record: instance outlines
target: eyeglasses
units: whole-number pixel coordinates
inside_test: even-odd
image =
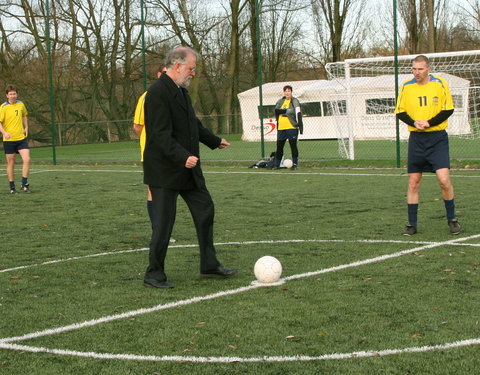
[[[190,71],[190,73],[196,72],[196,66],[191,68],[190,67],[186,67],[188,68],[186,69]],[[186,63],[180,63],[180,64],[185,66],[188,64]]]
[[[165,70],[161,72],[162,74],[167,73],[167,71]]]

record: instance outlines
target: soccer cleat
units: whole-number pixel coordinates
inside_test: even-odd
[[[293,164],[291,168],[291,170],[297,170],[298,169],[298,165],[297,164]]]
[[[31,191],[28,184],[26,185],[21,185],[21,190],[26,193],[31,193]]]
[[[405,230],[402,234],[406,236],[410,236],[416,234],[417,232],[417,230],[415,226],[408,224],[407,223]]]
[[[11,188],[13,189],[10,189],[10,194],[17,194],[17,192],[15,188]]]
[[[461,229],[461,227],[458,221],[458,219],[454,218],[456,219],[448,220],[448,225],[450,229],[450,233],[456,235],[460,233]]]

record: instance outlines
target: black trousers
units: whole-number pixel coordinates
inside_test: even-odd
[[[166,281],[167,279],[165,272],[165,260],[176,216],[177,202],[178,194],[182,197],[186,203],[191,213],[196,230],[200,251],[200,273],[207,273],[212,271],[221,265],[216,257],[216,251],[214,247],[213,240],[214,204],[210,194],[205,187],[189,190],[174,190],[150,186],[153,202],[154,209],[157,215],[157,220],[153,227],[152,236],[150,245],[149,264],[147,268],[145,277],[155,279],[159,281]]]
[[[298,163],[298,159],[299,153],[297,143],[297,139],[288,139],[290,145],[292,157],[295,163]],[[276,159],[281,160],[284,154],[284,146],[286,142],[286,140],[277,140],[276,145],[276,151],[275,155]]]

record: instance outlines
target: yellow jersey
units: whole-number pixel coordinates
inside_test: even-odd
[[[143,128],[140,135],[140,147],[141,159],[140,159],[143,163],[143,157],[146,141],[145,121],[144,114],[144,109],[145,97],[147,92],[144,92],[139,98],[136,106],[133,123],[135,124],[143,126]]]
[[[421,120],[428,121],[444,110],[450,110],[454,109],[452,97],[447,83],[443,78],[430,74],[428,83],[423,85],[417,84],[415,78],[405,81],[402,85],[395,110],[395,114],[406,112],[414,121]],[[437,126],[423,130],[424,132],[428,132],[444,130],[448,127],[448,119]],[[422,131],[409,125],[409,131]]]
[[[7,101],[1,105],[0,110],[0,122],[5,131],[7,131],[12,136],[7,140],[3,138],[4,141],[20,141],[26,138],[24,133],[23,118],[29,115],[23,102],[17,100],[13,105]]]
[[[288,117],[285,115],[280,115],[278,121],[278,130],[282,130],[295,129]],[[279,108],[283,109],[287,109],[290,107],[291,101],[292,100],[289,100],[285,99],[281,107]]]

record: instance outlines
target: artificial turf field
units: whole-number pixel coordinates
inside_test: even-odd
[[[180,198],[173,236],[177,239],[167,254],[166,272],[175,289],[165,290],[146,289],[141,282],[147,261],[150,230],[145,201],[146,195],[139,166],[70,166],[34,166],[30,179],[33,193],[9,196],[5,174],[1,198],[0,295],[0,374],[11,374],[289,374],[477,374],[480,367],[480,282],[479,278],[480,210],[478,191],[480,170],[451,170],[456,191],[457,213],[464,230],[457,237],[449,234],[438,184],[433,176],[426,174],[422,187],[418,234],[407,238],[400,235],[406,220],[406,177],[402,169],[334,169],[306,168],[295,171],[250,170],[244,167],[204,167],[208,187],[216,204],[215,242],[219,259],[228,267],[241,268],[238,276],[227,280],[200,279],[197,242],[188,210]],[[254,262],[263,255],[276,256],[283,264],[282,284],[268,287],[252,286]]]

